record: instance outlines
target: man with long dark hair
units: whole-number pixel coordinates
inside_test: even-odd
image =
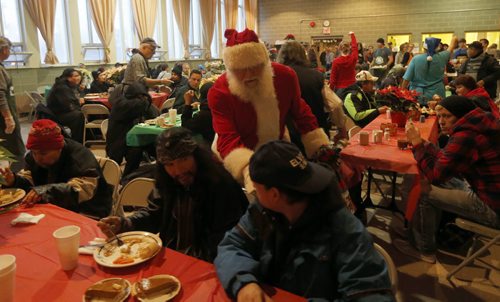
[[[203,148],[193,139],[189,130],[182,128],[173,128],[165,131],[160,135],[157,141],[157,159],[156,186],[150,197],[149,207],[128,218],[108,217],[101,220],[98,225],[106,235],[111,236],[110,229],[115,233],[133,230],[141,230],[155,233],[159,232],[164,246],[168,247],[201,259],[212,261],[216,255],[216,247],[226,232],[235,225],[247,206],[247,200],[241,188],[209,150]]]

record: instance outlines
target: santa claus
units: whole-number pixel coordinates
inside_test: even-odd
[[[249,176],[248,168],[249,160],[256,148],[265,143],[272,140],[283,139],[285,135],[285,125],[288,120],[293,121],[301,135],[301,139],[305,147],[306,154],[309,158],[323,145],[330,143],[323,129],[319,128],[317,121],[310,108],[301,96],[297,75],[290,67],[276,63],[271,63],[265,45],[259,41],[258,37],[254,31],[247,29],[241,33],[229,28],[225,33],[227,43],[223,53],[223,58],[227,71],[215,83],[208,95],[209,106],[212,112],[213,126],[217,136],[214,146],[224,162],[225,166],[235,179],[244,184],[247,191],[253,192],[253,186]]]

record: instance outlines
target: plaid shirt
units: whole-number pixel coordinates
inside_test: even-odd
[[[490,113],[485,113],[479,107],[458,120],[452,130],[448,143],[443,150],[430,143],[426,142],[417,146],[414,150],[414,155],[422,172],[430,182],[437,185],[446,181],[453,177],[464,177],[478,197],[495,211],[500,210],[500,132],[499,121]]]

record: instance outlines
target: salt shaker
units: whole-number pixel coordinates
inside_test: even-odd
[[[386,128],[384,132],[384,138],[387,142],[388,141],[390,140],[390,129],[388,128]]]
[[[390,121],[391,117],[391,110],[389,107],[386,111],[386,119],[389,119]]]

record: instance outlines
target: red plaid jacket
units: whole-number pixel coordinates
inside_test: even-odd
[[[500,132],[499,121],[491,113],[487,113],[477,108],[458,120],[452,130],[448,143],[444,149],[440,149],[436,146],[428,142],[418,145],[414,150],[414,155],[421,170],[430,182],[437,185],[446,181],[453,177],[462,177],[466,179],[480,199],[497,212],[500,210]]]

